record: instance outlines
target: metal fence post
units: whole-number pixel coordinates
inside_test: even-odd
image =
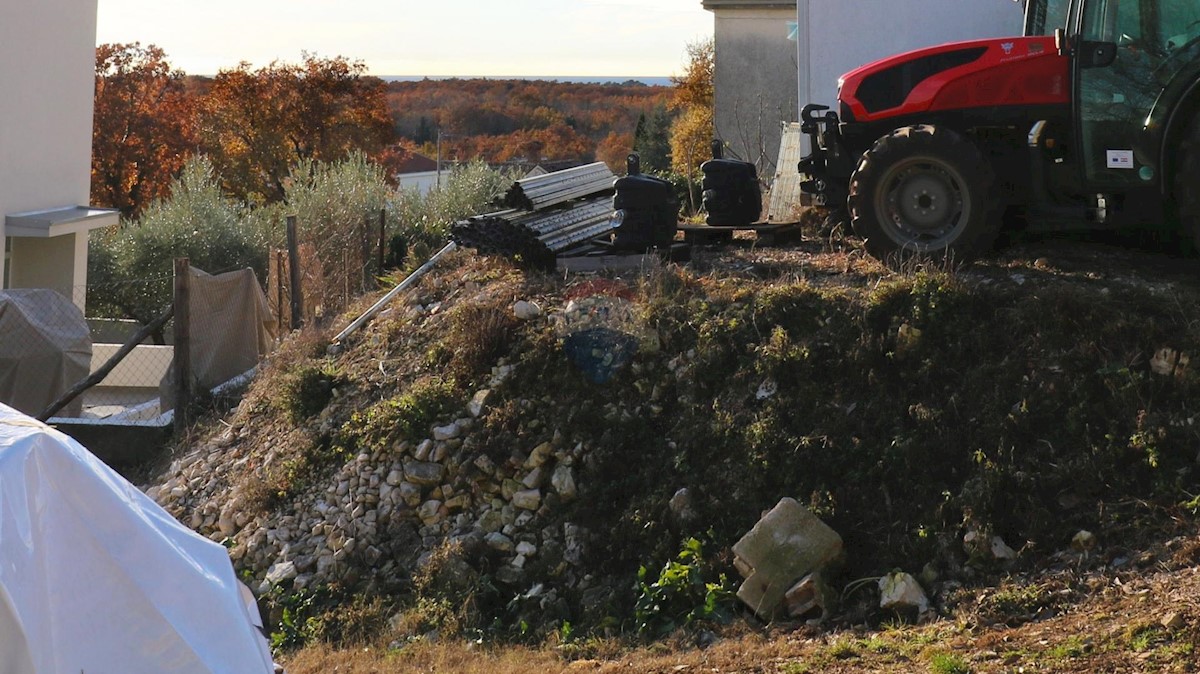
[[[174,345],[173,355],[175,400],[173,421],[175,431],[179,432],[185,429],[190,421],[190,415],[192,399],[192,373],[190,353],[190,267],[188,258],[176,258],[174,262]]]

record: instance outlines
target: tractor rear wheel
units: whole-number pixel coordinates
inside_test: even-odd
[[[1200,182],[1200,116],[1189,125],[1180,148],[1174,182],[1175,209],[1179,217],[1180,233],[1180,240],[1184,248],[1190,248],[1194,251],[1200,251],[1200,189],[1196,189]]]
[[[929,125],[900,128],[880,139],[864,154],[850,180],[848,203],[853,231],[864,239],[868,253],[878,258],[923,256],[964,262],[988,250],[995,240],[1001,224],[991,168],[973,143],[953,130]]]

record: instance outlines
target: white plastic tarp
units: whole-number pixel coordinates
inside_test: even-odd
[[[257,609],[245,600],[225,548],[188,530],[154,502],[70,438],[6,406],[0,404],[0,674],[153,674],[270,674],[273,670],[269,649],[256,624],[260,624]]]

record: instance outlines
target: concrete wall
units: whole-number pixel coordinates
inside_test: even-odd
[[[942,43],[982,38],[1020,35],[1023,28],[1023,3],[1004,0],[797,0],[797,21],[800,27],[797,44],[799,108],[811,102],[835,106],[838,78],[847,71],[887,56],[918,48]]]
[[[74,284],[77,279],[86,279],[87,232],[80,232],[45,238],[31,237],[12,237],[12,257],[9,272],[9,288],[49,288],[64,294],[83,310],[86,298],[86,286]]]
[[[143,388],[156,390],[172,363],[174,351],[174,346],[140,344],[113,369],[97,387]],[[90,373],[94,373],[110,359],[121,348],[123,344],[97,343],[93,345]]]
[[[797,121],[797,54],[794,43],[789,40],[789,23],[795,21],[795,2],[734,2],[727,0],[707,0],[704,6],[714,12],[715,63],[714,122],[717,136],[728,144],[732,157],[755,162],[766,176],[773,174],[779,146],[781,121]]]
[[[89,194],[96,27],[96,0],[0,0],[0,236],[4,231],[3,216],[15,213],[87,204]],[[76,243],[64,244],[74,249]],[[13,249],[14,258],[21,252]]]
[[[397,176],[399,187],[407,189],[415,189],[422,195],[427,194],[434,186],[438,184],[438,171],[399,174]],[[442,169],[440,176],[442,185],[446,184],[450,175],[450,167]]]

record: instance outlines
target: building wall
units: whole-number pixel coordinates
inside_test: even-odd
[[[78,245],[86,243],[87,233],[83,232],[51,237],[13,237],[12,242],[12,258],[9,271],[9,288],[48,288],[60,292],[83,308],[85,288],[68,285],[72,279],[86,277],[86,246],[81,252]],[[84,263],[84,270],[76,269],[81,257]]]
[[[415,189],[422,195],[427,194],[438,182],[439,173],[436,171],[400,174],[396,175],[400,188]],[[450,167],[445,167],[440,173],[441,185],[445,185],[450,175]]]
[[[838,77],[856,67],[896,53],[944,42],[1021,34],[1023,3],[1011,0],[702,0],[704,6],[715,14],[715,122],[717,135],[727,142],[734,156],[757,163],[767,176],[775,172],[782,122],[798,121],[799,109],[811,102],[832,105],[836,99]],[[794,43],[788,37],[791,21],[799,26]]]
[[[755,162],[765,175],[773,174],[779,146],[781,122],[797,120],[797,54],[794,43],[789,40],[790,22],[795,21],[795,3],[738,3],[711,1],[705,4],[715,15],[714,120],[716,135],[727,143],[730,157]]]
[[[1020,35],[1023,28],[1023,3],[1009,0],[822,0],[797,0],[797,22],[800,27],[797,41],[799,108],[811,102],[836,107],[837,78],[854,68],[897,53],[942,43],[982,38]]]
[[[3,216],[21,212],[87,204],[89,194],[96,27],[96,0],[0,0],[0,235],[3,235]]]

